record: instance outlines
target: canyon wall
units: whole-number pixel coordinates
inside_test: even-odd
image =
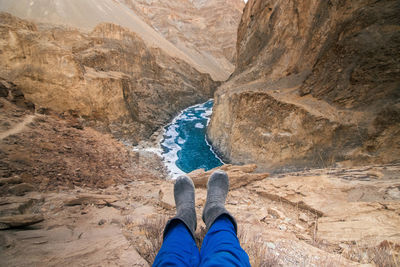
[[[187,51],[194,55],[200,55],[196,57],[200,64],[205,64],[203,58],[211,59],[224,71],[221,75],[222,80],[226,80],[233,71],[236,58],[236,41],[237,31],[244,6],[243,0],[180,0],[176,1],[164,0],[124,0],[124,3],[131,8],[142,20],[146,22],[159,32],[169,41],[183,51]]]
[[[257,163],[260,169],[279,171],[309,167],[327,167],[335,164],[346,165],[370,163],[386,163],[399,160],[400,150],[400,16],[400,1],[367,1],[319,0],[289,1],[249,0],[245,7],[238,31],[236,68],[230,79],[217,90],[213,114],[208,131],[208,138],[225,160],[234,163]]]
[[[240,0],[221,0],[193,1],[189,0],[171,1],[156,0],[148,1],[113,0],[21,0],[17,1],[11,0],[0,0],[0,11],[11,13],[12,15],[39,23],[47,23],[55,25],[64,25],[77,28],[85,32],[89,32],[100,23],[107,22],[125,27],[138,35],[148,46],[159,48],[172,57],[180,58],[201,72],[210,74],[213,79],[219,81],[225,81],[233,71],[232,63],[228,61],[223,53],[232,53],[236,38],[236,33],[244,3]]]
[[[201,73],[183,60],[171,56],[160,49],[149,47],[138,35],[123,27],[105,23],[99,25],[90,33],[83,33],[76,29],[41,24],[40,27],[33,23],[19,19],[7,13],[0,13],[0,77],[15,84],[24,94],[27,99],[35,104],[37,108],[49,108],[59,113],[67,112],[94,122],[101,128],[105,128],[116,136],[136,143],[141,140],[149,137],[156,129],[165,124],[181,109],[211,98],[218,84],[212,80],[209,74]]]

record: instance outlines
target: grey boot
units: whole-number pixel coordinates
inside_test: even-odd
[[[229,180],[227,174],[221,170],[216,170],[211,176],[208,181],[207,186],[207,197],[205,206],[203,211],[202,218],[206,225],[207,232],[217,218],[222,215],[226,215],[232,222],[234,226],[236,233],[237,231],[237,225],[236,221],[232,215],[225,209],[225,202],[229,188]]]
[[[164,238],[169,229],[172,225],[173,222],[178,220],[184,223],[189,230],[193,238],[195,238],[194,233],[196,229],[197,225],[197,221],[195,207],[195,197],[194,186],[193,182],[189,177],[185,176],[179,176],[176,180],[174,186],[174,195],[176,207],[177,215],[168,221],[164,230]]]

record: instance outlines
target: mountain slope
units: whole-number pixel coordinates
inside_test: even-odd
[[[12,16],[6,13],[0,13],[0,66],[0,77],[16,85],[37,108],[49,108],[59,113],[69,113],[87,120],[101,128],[111,132],[116,136],[136,143],[148,137],[156,130],[167,123],[177,112],[186,107],[209,99],[218,84],[211,79],[210,75],[199,72],[184,61],[170,56],[160,49],[148,47],[138,35],[120,26],[112,24],[101,24],[89,33],[82,33],[75,29],[68,29],[61,27],[40,29],[33,23]]]
[[[237,30],[244,5],[243,0],[209,0],[205,1],[181,0],[177,1],[159,0],[148,1],[144,0],[125,0],[126,5],[130,7],[139,16],[146,22],[159,32],[168,40],[180,49],[192,54],[201,54],[205,58],[212,60],[227,72],[228,75],[233,72],[236,59],[236,54],[235,49]]]
[[[180,58],[201,72],[209,73],[215,80],[224,80],[228,77],[230,73],[220,66],[212,56],[203,55],[192,50],[187,50],[179,49],[151,27],[141,20],[133,11],[120,1],[114,0],[22,0],[18,1],[10,0],[0,0],[0,11],[8,12],[16,16],[26,19],[53,24],[60,24],[67,25],[90,31],[98,24],[104,22],[108,22],[123,26],[138,34],[149,46],[160,48],[170,56]]]

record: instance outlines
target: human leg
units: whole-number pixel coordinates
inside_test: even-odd
[[[229,217],[225,215],[222,215],[216,219],[204,238],[200,254],[200,260],[201,258],[200,266],[248,266],[250,267],[249,258],[246,252],[242,248],[237,237],[236,230],[232,222]]]
[[[222,171],[216,171],[211,176],[207,185],[207,199],[202,218],[206,225],[208,231],[202,245],[202,248],[200,254],[200,266],[250,266],[249,258],[245,251],[241,247],[237,235],[237,225],[234,218],[225,208],[225,202],[229,187],[229,180],[227,174]]]
[[[177,213],[175,217],[168,221],[164,230],[164,237],[163,244],[152,266],[197,266],[199,262],[199,252],[194,239],[194,233],[197,225],[195,208],[194,185],[191,179],[186,176],[179,176],[175,182],[174,187],[174,195]]]
[[[186,266],[190,267],[199,265],[200,257],[198,248],[190,232],[182,221],[178,220],[171,221],[171,223],[167,233],[165,234],[162,246],[155,259],[153,266]]]

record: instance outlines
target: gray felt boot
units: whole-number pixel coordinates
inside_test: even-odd
[[[207,185],[207,197],[205,206],[203,211],[202,218],[206,225],[207,232],[217,218],[222,215],[226,215],[232,222],[234,226],[236,233],[237,231],[237,225],[236,221],[232,215],[225,209],[225,202],[229,188],[229,180],[227,175],[223,170],[219,170],[214,172],[209,179]]]
[[[195,190],[193,182],[189,177],[185,176],[179,176],[176,180],[174,186],[174,195],[176,207],[177,215],[168,221],[164,230],[164,238],[169,229],[173,225],[173,221],[174,222],[178,220],[184,223],[189,230],[194,239],[194,233],[196,229],[197,225],[197,221],[195,207]]]

